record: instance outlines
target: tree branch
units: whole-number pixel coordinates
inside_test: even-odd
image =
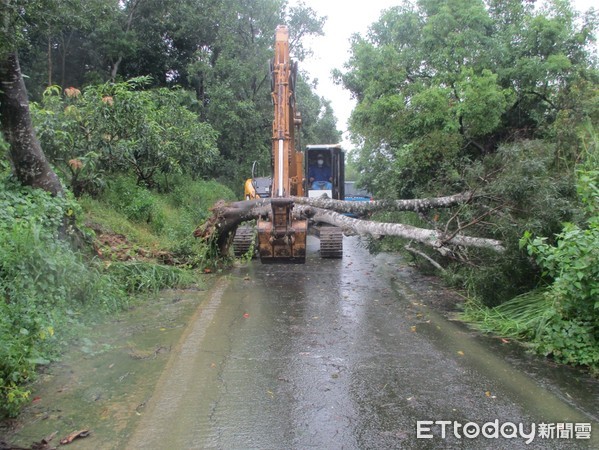
[[[354,234],[380,236],[398,236],[406,239],[410,239],[431,247],[438,249],[443,248],[446,244],[470,247],[484,248],[493,250],[497,252],[503,252],[505,249],[500,241],[492,239],[472,237],[462,235],[448,236],[437,230],[424,229],[405,224],[389,223],[382,223],[357,219],[342,215],[336,212],[315,207],[305,207],[303,214],[318,222],[322,222],[337,226],[343,229],[346,234]]]
[[[295,205],[293,213],[296,217],[301,217],[341,227],[345,234],[353,234],[377,236],[397,236],[419,242],[436,249],[442,253],[450,251],[446,245],[484,248],[499,252],[505,251],[501,241],[486,238],[470,237],[455,233],[450,236],[438,230],[420,228],[408,225],[395,223],[383,223],[357,219],[341,214],[349,212],[364,215],[369,212],[392,209],[418,211],[440,207],[448,207],[460,202],[466,201],[472,197],[471,192],[453,196],[425,199],[367,202],[349,202],[326,199],[315,199],[294,197]],[[226,253],[230,236],[242,222],[259,218],[268,215],[270,207],[270,198],[230,203],[220,202],[213,207],[211,217],[194,232],[194,236],[209,241],[216,239],[222,253]]]
[[[440,271],[442,272],[446,272],[446,270],[438,263],[430,257],[424,253],[411,247],[408,243],[407,245],[404,246],[405,250],[406,250],[412,254],[420,256],[425,259],[432,265]]]
[[[362,216],[379,211],[387,211],[391,210],[400,211],[411,211],[418,212],[438,208],[446,208],[469,202],[474,197],[474,193],[470,192],[461,193],[449,196],[419,199],[397,200],[380,200],[368,202],[358,202],[346,201],[322,198],[291,197],[296,204],[305,205],[309,205],[342,213],[348,213]]]

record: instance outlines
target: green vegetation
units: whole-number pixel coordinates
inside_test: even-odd
[[[595,374],[599,374],[599,252],[599,204],[599,170],[579,171],[579,194],[588,214],[585,228],[572,223],[565,223],[562,232],[555,236],[555,245],[547,244],[547,238],[535,237],[528,231],[521,240],[521,246],[526,248],[543,270],[543,274],[552,281],[547,287],[528,292],[490,309],[476,301],[468,302],[462,317],[484,331],[498,333],[503,336],[528,340],[539,353],[552,356],[558,361],[563,363],[584,365],[590,368]]]
[[[161,194],[139,185],[131,177],[121,176],[108,179],[106,191],[99,198],[84,197],[81,202],[87,212],[87,216],[91,222],[103,225],[113,232],[124,235],[146,248],[167,251],[171,262],[192,267],[205,267],[213,264],[217,256],[210,253],[213,249],[193,237],[193,230],[208,217],[210,208],[219,200],[235,200],[233,191],[214,181],[194,180],[187,176],[179,175],[172,178],[170,192]]]
[[[166,287],[186,286],[198,283],[197,272],[190,269],[211,266],[217,263],[207,246],[192,237],[193,228],[205,217],[216,198],[233,199],[233,192],[213,181],[194,181],[181,175],[173,180],[173,191],[167,195],[158,194],[136,184],[133,177],[120,176],[107,181],[104,195],[96,199],[86,196],[78,203],[72,196],[58,199],[43,191],[23,187],[9,176],[5,169],[0,180],[0,341],[0,410],[2,414],[15,415],[28,399],[27,383],[34,377],[36,365],[45,364],[58,357],[62,344],[80,328],[100,314],[113,314],[131,304],[131,295],[155,292]],[[80,218],[79,228],[84,229],[83,221],[97,230],[96,248],[99,255],[91,256],[88,249],[83,252],[75,251],[67,240],[58,238],[65,217]],[[91,242],[94,233],[90,230],[85,238]],[[102,241],[101,236],[118,239]]]
[[[149,77],[140,77],[126,82],[87,86],[83,91],[66,90],[64,96],[56,85],[45,90],[41,104],[34,104],[32,112],[36,126],[36,130],[47,157],[51,159],[69,184],[70,189],[78,196],[84,193],[97,194],[105,186],[104,174],[126,171],[135,175],[137,184],[152,187],[159,185],[168,191],[171,177],[179,173],[190,173],[197,177],[207,176],[213,170],[218,151],[216,146],[217,132],[208,124],[197,121],[197,116],[187,107],[190,101],[189,94],[181,90],[158,89],[144,90],[149,81]]]
[[[56,357],[65,338],[94,312],[114,313],[129,304],[131,295],[194,282],[194,271],[219,264],[210,247],[195,240],[191,234],[216,200],[238,197],[253,161],[270,168],[272,107],[266,62],[272,57],[272,33],[279,23],[289,23],[294,57],[300,61],[308,54],[301,38],[322,33],[324,20],[302,4],[290,9],[283,0],[209,1],[199,3],[195,0],[54,2],[47,0],[14,0],[2,6],[4,19],[0,25],[0,82],[17,51],[30,94],[32,122],[44,153],[65,187],[64,198],[21,186],[10,174],[7,146],[0,138],[0,413],[14,415],[27,399],[26,385],[37,367]],[[597,24],[596,12],[578,16],[567,1],[547,1],[542,8],[522,0],[421,0],[388,9],[365,37],[354,35],[350,61],[336,76],[358,102],[349,124],[357,146],[349,173],[377,198],[409,198],[446,195],[468,190],[477,194],[471,203],[443,211],[379,215],[379,219],[435,228],[449,235],[460,232],[502,240],[507,250],[503,254],[455,247],[441,254],[430,248],[419,249],[445,268],[445,278],[471,296],[465,316],[487,330],[531,341],[537,350],[560,361],[598,368],[598,165],[596,129],[599,119],[599,73],[593,48]],[[339,141],[331,104],[314,93],[314,82],[301,72],[295,91],[303,122],[301,143]],[[402,250],[405,242],[393,237],[375,245]],[[6,117],[0,117],[6,136],[16,136]],[[18,104],[28,96],[21,90]]]
[[[354,36],[346,71],[336,71],[337,78],[358,100],[350,120],[350,129],[360,146],[353,159],[362,183],[377,198],[432,197],[469,190],[477,195],[471,203],[450,210],[380,216],[384,219],[439,229],[449,235],[463,231],[471,235],[500,239],[507,248],[503,254],[457,247],[442,254],[424,246],[417,248],[445,268],[444,276],[452,285],[464,289],[472,300],[466,316],[486,329],[534,341],[539,352],[551,355],[559,361],[597,368],[597,275],[599,244],[596,233],[597,202],[588,200],[597,197],[597,146],[596,131],[599,120],[599,99],[596,45],[597,15],[593,10],[581,16],[567,1],[546,1],[541,7],[525,1],[422,0],[387,9],[365,36]],[[405,243],[394,237],[372,246],[403,251]],[[431,271],[432,264],[417,256],[417,263]]]
[[[28,397],[28,391],[22,385],[34,375],[36,364],[47,364],[56,354],[61,340],[78,320],[83,308],[113,311],[121,307],[125,299],[124,294],[111,279],[103,276],[101,267],[97,262],[87,261],[80,255],[73,251],[65,241],[57,239],[57,232],[64,218],[80,210],[74,201],[52,197],[43,191],[24,188],[8,178],[5,171],[0,179],[0,209],[2,216],[0,223],[0,350],[0,412],[14,415]]]
[[[286,2],[274,0],[215,2],[180,1],[108,2],[103,0],[63,3],[44,0],[17,0],[1,5],[3,21],[0,25],[0,82],[19,77],[19,60],[28,90],[0,91],[0,117],[7,144],[0,138],[0,414],[15,415],[27,398],[26,383],[32,379],[36,366],[54,359],[71,331],[97,313],[114,313],[131,303],[131,295],[197,282],[197,270],[213,268],[220,263],[212,247],[196,240],[192,234],[217,200],[231,200],[239,193],[255,159],[269,167],[272,111],[267,60],[272,58],[272,35],[278,23],[290,23],[296,58],[301,59],[308,53],[300,38],[321,33],[324,20],[303,5],[286,10]],[[301,76],[297,88],[304,100],[304,136],[329,142],[339,136],[330,104],[313,92],[313,82]],[[10,174],[24,183],[22,173],[39,173],[32,166],[45,163],[44,155],[64,185],[65,199],[21,186]],[[15,155],[30,154],[35,143],[27,112],[13,106],[25,103],[29,94],[32,123],[44,154],[17,162]],[[58,181],[52,177],[54,192],[61,192]],[[43,187],[45,169],[37,184]]]

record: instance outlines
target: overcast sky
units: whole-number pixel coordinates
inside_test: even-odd
[[[314,9],[321,16],[327,16],[327,20],[324,28],[325,36],[319,37],[309,42],[314,52],[314,56],[301,63],[300,69],[307,70],[313,79],[317,78],[319,82],[317,90],[318,94],[331,101],[336,116],[338,120],[337,127],[344,132],[344,140],[347,140],[347,121],[354,104],[350,97],[349,92],[334,84],[330,75],[331,70],[335,68],[343,69],[343,65],[349,58],[349,39],[352,34],[357,33],[364,35],[370,25],[379,19],[382,10],[400,4],[402,0],[302,0],[306,5]],[[577,9],[584,11],[594,5],[594,0],[572,0]],[[296,4],[301,0],[290,0],[290,4]]]

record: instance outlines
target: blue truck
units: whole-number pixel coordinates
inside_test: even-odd
[[[364,189],[360,189],[355,186],[356,181],[345,181],[345,190],[344,195],[345,193],[344,200],[347,201],[372,201],[373,199],[371,194]]]

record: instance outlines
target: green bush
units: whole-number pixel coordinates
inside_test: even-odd
[[[184,259],[195,266],[206,263],[210,259],[217,257],[210,253],[211,249],[193,236],[193,231],[209,216],[211,207],[219,200],[231,201],[235,199],[234,193],[224,185],[212,180],[192,180],[189,176],[180,175],[173,180],[173,189],[164,199],[170,211],[165,210],[164,213],[167,218],[168,226],[164,228],[162,234],[169,236],[171,243],[171,250],[176,256]]]
[[[460,209],[459,219],[462,224],[474,222],[465,232],[469,234],[502,240],[507,250],[500,254],[482,250],[468,249],[467,258],[471,264],[465,265],[459,261],[449,266],[458,285],[465,288],[471,296],[475,296],[488,306],[495,306],[532,289],[537,286],[540,272],[518,245],[520,239],[527,229],[535,235],[553,236],[561,230],[564,221],[581,221],[581,206],[576,194],[576,180],[571,171],[559,171],[555,169],[556,146],[541,140],[529,140],[502,145],[497,152],[464,169],[464,180],[468,186],[475,187],[481,196],[480,200]],[[444,224],[456,211],[439,211],[439,223]]]
[[[43,191],[23,187],[2,176],[0,182],[0,415],[17,415],[20,406],[28,400],[28,392],[23,386],[35,375],[35,367],[40,364],[46,364],[57,355],[61,342],[70,332],[77,323],[76,317],[83,311],[113,311],[121,307],[125,300],[123,292],[91,262],[86,261],[65,242],[57,238],[57,230],[62,224],[63,217],[71,215],[77,207],[75,203],[67,198],[56,198]]]
[[[197,114],[189,110],[189,93],[175,89],[145,89],[150,81],[148,77],[138,77],[127,81],[88,86],[81,92],[72,90],[63,96],[59,87],[53,85],[45,90],[41,104],[31,104],[32,117],[36,132],[47,156],[57,168],[77,197],[83,194],[98,195],[104,188],[104,175],[127,172],[135,175],[137,183],[152,187],[161,184],[168,188],[170,177],[182,172],[198,176],[209,174],[215,163],[218,153],[216,142],[218,134],[209,124],[198,120]]]
[[[21,403],[27,399],[26,391],[21,390],[20,386],[31,379],[36,365],[47,363],[56,356],[60,340],[54,338],[59,334],[63,340],[69,333],[79,312],[95,310],[113,311],[123,306],[125,299],[119,288],[107,277],[102,276],[99,270],[88,264],[65,243],[47,235],[39,225],[23,222],[15,222],[11,229],[0,229],[0,406],[1,412],[15,415]]]
[[[122,175],[111,179],[108,183],[108,189],[104,192],[103,197],[111,207],[125,215],[129,220],[139,223],[151,223],[157,214],[157,210],[156,201],[152,193],[144,186],[139,186],[133,178]]]
[[[193,237],[193,232],[210,214],[209,209],[219,200],[234,200],[235,196],[231,190],[216,181],[194,180],[189,176],[180,174],[170,179],[170,192],[164,193],[138,186],[133,178],[123,175],[111,178],[104,193],[95,200],[87,196],[82,197],[82,202],[91,220],[116,233],[126,235],[132,243],[147,247],[156,248],[171,253],[177,262],[195,267],[204,266],[217,257],[209,246]]]
[[[521,247],[526,249],[543,270],[543,275],[549,283],[545,289],[531,291],[493,308],[488,308],[476,302],[468,302],[463,318],[485,331],[529,341],[538,353],[550,355],[556,360],[563,363],[587,366],[592,372],[599,373],[599,251],[599,170],[579,171],[578,182],[578,191],[586,213],[585,226],[572,223],[565,223],[562,230],[551,243],[547,238],[533,236],[532,232],[526,232],[520,242]]]
[[[571,223],[565,223],[562,232],[556,235],[556,245],[550,245],[545,238],[534,237],[527,231],[521,242],[542,268],[545,276],[553,280],[546,294],[554,303],[556,310],[556,320],[546,331],[546,337],[540,344],[540,348],[544,353],[553,355],[559,360],[564,362],[588,365],[599,369],[599,170],[579,171],[578,184],[579,194],[588,215],[586,227]]]

